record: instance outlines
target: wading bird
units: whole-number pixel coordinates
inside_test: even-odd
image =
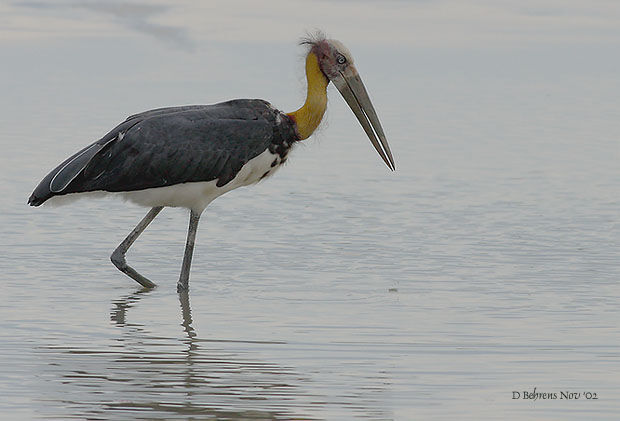
[[[187,291],[192,257],[199,218],[209,202],[230,190],[255,183],[274,173],[286,161],[288,153],[296,143],[309,137],[320,123],[326,109],[328,83],[333,82],[356,116],[377,152],[391,170],[395,169],[393,157],[377,115],[348,50],[342,43],[319,34],[300,43],[309,46],[305,64],[307,83],[307,97],[303,106],[294,112],[282,113],[266,101],[255,99],[241,99],[210,105],[181,106],[157,109],[130,116],[99,140],[77,152],[59,165],[42,180],[30,197],[28,203],[36,207],[51,199],[56,200],[65,195],[82,195],[95,192],[115,193],[134,203],[152,208],[112,253],[111,260],[117,268],[145,287],[152,288],[155,284],[126,264],[125,254],[137,238],[165,206],[189,208],[190,216],[186,245],[177,290]]]

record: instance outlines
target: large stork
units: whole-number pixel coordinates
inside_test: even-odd
[[[377,115],[348,50],[341,42],[319,35],[301,42],[308,47],[305,67],[307,82],[307,97],[303,106],[294,112],[282,113],[266,101],[255,99],[238,99],[212,105],[199,105],[161,108],[130,116],[99,140],[77,152],[59,165],[42,180],[30,197],[28,203],[37,207],[52,197],[54,201],[65,195],[83,195],[94,192],[104,192],[117,194],[132,202],[152,208],[112,253],[111,260],[117,268],[145,287],[152,288],[155,284],[126,264],[125,254],[131,245],[165,206],[189,208],[190,215],[186,246],[177,290],[188,290],[189,275],[199,217],[210,202],[230,190],[255,183],[274,173],[286,160],[289,152],[296,143],[309,137],[321,122],[327,103],[327,86],[331,80],[353,111],[377,152],[391,170],[395,169],[393,157]]]

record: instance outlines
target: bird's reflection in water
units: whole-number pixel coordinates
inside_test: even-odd
[[[141,290],[113,301],[110,317],[115,326],[122,330],[120,337],[113,338],[111,346],[78,347],[56,346],[44,349],[48,363],[43,375],[54,383],[53,391],[46,391],[46,401],[56,401],[54,416],[89,418],[105,417],[129,419],[143,418],[154,419],[167,419],[179,416],[225,419],[309,419],[299,412],[299,383],[303,377],[289,369],[275,364],[243,358],[243,343],[199,339],[193,326],[189,298],[187,292],[179,294],[183,333],[176,338],[153,335],[145,325],[128,322],[128,313],[140,300],[149,295],[149,290]],[[265,347],[280,345],[266,342]]]
[[[190,347],[189,351],[192,351],[195,345],[192,339],[196,337],[196,334],[192,326],[191,309],[189,299],[189,295],[188,291],[183,291],[178,293],[181,307],[182,315],[183,320],[182,325],[186,334],[188,338],[188,342],[190,343]]]

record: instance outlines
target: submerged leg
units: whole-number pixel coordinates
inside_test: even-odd
[[[197,213],[191,209],[186,246],[179,280],[177,284],[177,291],[179,292],[188,290],[189,276],[195,241],[198,224],[200,217],[200,213]]]
[[[139,236],[158,214],[163,209],[162,205],[157,207],[153,207],[131,232],[119,245],[114,251],[111,256],[112,263],[121,271],[142,285],[147,288],[152,288],[156,286],[152,281],[141,275],[126,263],[125,255],[127,251]]]

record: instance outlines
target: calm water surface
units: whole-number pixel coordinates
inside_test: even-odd
[[[147,211],[112,199],[83,201],[59,208],[28,208],[26,198],[47,170],[133,112],[165,105],[215,102],[233,97],[264,97],[288,111],[302,103],[299,51],[294,44],[219,43],[191,53],[162,49],[156,39],[87,38],[3,41],[0,116],[2,208],[2,253],[0,257],[0,411],[11,419],[463,419],[615,419],[620,412],[620,141],[620,67],[607,51],[569,50],[470,51],[390,48],[349,42],[395,151],[398,172],[387,171],[335,90],[331,93],[327,128],[293,152],[290,164],[266,182],[222,196],[205,211],[198,237],[188,296],[175,293],[186,233],[187,211],[167,208],[132,248],[127,260],[159,284],[156,290],[144,291],[109,264],[108,255]],[[515,392],[533,391],[558,394],[551,400],[512,399]],[[382,64],[392,56],[395,68],[409,69],[388,77]],[[560,399],[560,392],[582,393],[577,400]]]

